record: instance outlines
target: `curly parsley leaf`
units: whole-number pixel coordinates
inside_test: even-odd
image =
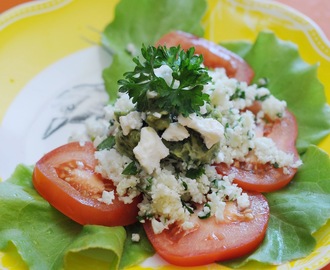
[[[118,81],[120,86],[119,91],[128,93],[132,100],[136,105],[138,111],[166,111],[174,115],[182,114],[185,116],[197,111],[209,100],[209,95],[203,92],[203,86],[210,82],[211,78],[208,74],[207,70],[200,65],[203,63],[203,56],[194,54],[194,48],[190,48],[188,51],[184,51],[180,46],[167,48],[163,46],[156,47],[152,46],[147,47],[143,45],[141,51],[143,57],[145,61],[141,62],[139,57],[132,58],[136,65],[133,71],[127,72],[123,75],[126,78]],[[155,70],[163,66],[168,66],[172,72],[172,79],[170,83],[163,78],[155,74]]]

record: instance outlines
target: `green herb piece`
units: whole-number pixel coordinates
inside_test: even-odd
[[[276,115],[278,118],[282,118],[283,116],[283,114],[282,113],[277,113]]]
[[[183,200],[181,200],[183,207],[186,208],[189,213],[192,214],[194,213],[194,207],[192,206],[188,203]]]
[[[148,177],[146,180],[147,184],[148,183],[145,188],[146,191],[150,191],[152,186],[153,181],[153,177]]]
[[[208,208],[209,210],[208,212],[204,213],[204,211],[201,215],[199,212],[198,217],[201,219],[206,219],[210,217],[211,215],[211,205],[210,207],[209,203],[205,203],[204,206],[203,211],[204,209],[204,208]]]
[[[125,175],[129,176],[130,175],[136,175],[138,173],[138,169],[134,161],[133,161],[127,165],[123,171],[122,174]]]
[[[96,148],[96,150],[108,150],[112,149],[115,144],[116,143],[115,138],[114,136],[110,136],[108,137],[99,144]]]
[[[140,62],[139,58],[135,57],[133,60],[136,65],[133,71],[124,73],[125,79],[119,80],[118,83],[120,86],[119,91],[128,93],[132,100],[136,105],[138,111],[166,111],[173,115],[177,115],[181,114],[185,116],[200,110],[206,101],[209,101],[209,95],[202,92],[203,88],[211,79],[206,69],[201,66],[203,59],[202,55],[194,55],[194,48],[190,48],[187,52],[180,48],[180,46],[168,48],[164,46],[155,47],[153,46],[142,46],[141,53],[145,60],[144,62]],[[173,79],[170,85],[162,78],[156,76],[154,70],[164,65],[169,66],[172,70],[172,75]],[[154,92],[154,97],[150,98],[150,92]],[[175,82],[179,82],[177,86]]]
[[[236,88],[236,89],[233,95],[231,96],[230,97],[230,101],[237,99],[245,99],[245,91],[241,90],[240,88]]]
[[[142,223],[147,220],[149,220],[154,217],[154,214],[150,213],[149,213],[147,214],[146,214],[142,216],[137,216],[137,220]]]
[[[186,182],[184,181],[182,181],[182,185],[183,185],[185,191],[189,190],[188,189],[188,186]]]
[[[273,165],[274,168],[279,168],[279,165],[276,161]]]
[[[211,181],[211,183],[213,187],[214,188],[219,189],[219,180],[217,179],[215,179]]]
[[[254,137],[254,133],[249,130],[247,133],[248,140],[252,140]]]
[[[255,98],[256,101],[265,101],[268,97],[269,99],[270,94],[266,94],[268,95],[258,96],[258,94]]]
[[[193,179],[197,179],[205,173],[205,170],[204,166],[201,166],[197,168],[192,168],[187,171],[186,173],[186,177]]]
[[[263,78],[258,79],[257,83],[256,83],[258,88],[265,87],[267,87],[269,83],[269,78],[265,77],[261,77]]]

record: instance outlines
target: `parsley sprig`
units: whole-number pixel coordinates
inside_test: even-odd
[[[202,55],[194,55],[195,51],[193,47],[186,51],[182,50],[180,46],[167,48],[163,46],[156,47],[143,45],[141,51],[145,61],[141,63],[139,57],[132,58],[136,65],[133,71],[124,73],[125,79],[119,80],[118,83],[120,85],[119,92],[127,92],[134,102],[138,111],[166,111],[173,115],[183,114],[185,116],[200,110],[200,106],[203,106],[205,101],[209,101],[209,95],[202,92],[204,85],[208,83],[211,79],[206,69],[201,66],[203,59]],[[172,75],[173,79],[170,85],[162,78],[156,76],[154,70],[163,65],[167,65],[173,70]],[[179,81],[178,86],[175,86],[175,81]],[[153,93],[152,97],[149,93]]]

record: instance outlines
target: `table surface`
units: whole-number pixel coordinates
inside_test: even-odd
[[[328,0],[274,0],[282,3],[292,7],[302,13],[306,15],[319,25],[319,27],[323,30],[329,41],[330,39],[330,1]]]

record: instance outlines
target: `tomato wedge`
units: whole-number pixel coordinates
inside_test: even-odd
[[[172,264],[182,266],[194,266],[203,265],[219,261],[237,258],[241,256],[246,255],[255,250],[263,240],[266,232],[269,216],[269,206],[264,196],[258,193],[249,193],[251,205],[246,212],[240,212],[234,202],[228,203],[225,209],[224,217],[224,221],[218,222],[212,217],[205,219],[200,219],[197,217],[198,209],[192,216],[191,220],[195,225],[193,229],[186,231],[182,230],[179,226],[175,225],[159,234],[155,234],[149,221],[144,224],[145,231],[151,243],[159,255]]]
[[[192,47],[195,47],[195,54],[202,54],[204,59],[204,63],[206,67],[213,68],[221,67],[225,68],[228,77],[232,78],[236,78],[237,80],[246,82],[250,84],[253,78],[254,74],[253,70],[241,57],[236,54],[217,44],[205,39],[192,35],[192,34],[180,31],[173,31],[163,36],[157,41],[156,46],[161,45],[171,46],[175,46],[179,45],[186,50]]]
[[[88,224],[112,226],[121,226],[131,224],[137,221],[138,210],[137,205],[140,201],[137,197],[131,204],[126,204],[118,199],[115,192],[115,198],[111,204],[99,201],[102,196],[103,189],[110,192],[115,190],[111,181],[104,179],[93,171],[96,165],[96,160],[94,156],[95,149],[91,142],[87,142],[83,145],[77,142],[72,142],[57,148],[43,156],[36,164],[33,174],[33,183],[35,188],[44,199],[48,201],[51,205],[64,214],[75,221],[83,225]]]
[[[246,190],[261,192],[271,192],[282,188],[289,183],[297,172],[297,168],[287,168],[285,172],[283,168],[276,168],[271,164],[249,163],[236,161],[233,165],[228,165],[224,163],[217,164],[217,172],[223,175],[235,174],[234,182],[238,184],[242,188]],[[290,112],[287,109],[284,117],[268,124],[264,130],[264,136],[272,139],[280,150],[293,154],[295,161],[299,160],[299,155],[295,146],[298,130],[297,122],[294,115]]]

